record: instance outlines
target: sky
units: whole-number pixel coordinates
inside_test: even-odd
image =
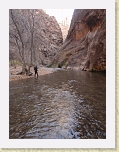
[[[55,16],[56,19],[58,23],[62,23],[62,20],[67,17],[69,21],[71,21],[74,9],[44,9],[48,15],[49,14],[51,16]]]

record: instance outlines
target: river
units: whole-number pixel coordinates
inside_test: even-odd
[[[10,82],[9,87],[9,138],[12,139],[106,139],[106,73],[98,72],[89,72],[74,70],[59,70],[51,74],[46,75],[35,78],[24,79]]]

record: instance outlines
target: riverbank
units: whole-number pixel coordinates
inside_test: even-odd
[[[31,67],[31,73],[33,73],[31,76],[23,75],[18,75],[19,72],[21,72],[22,68],[21,66],[17,66],[16,68],[12,66],[10,66],[9,69],[9,81],[15,81],[16,80],[29,78],[34,77],[34,71],[33,67]],[[39,67],[38,70],[38,74],[39,76],[52,73],[56,71],[58,71],[54,68],[49,68],[43,67]]]

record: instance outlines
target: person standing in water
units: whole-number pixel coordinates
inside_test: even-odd
[[[34,68],[35,76],[36,77],[38,78],[38,71],[37,64]]]

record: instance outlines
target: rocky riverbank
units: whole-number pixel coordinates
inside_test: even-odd
[[[9,81],[13,81],[16,80],[29,78],[34,77],[34,71],[33,67],[31,67],[31,73],[33,73],[31,76],[23,75],[18,75],[19,72],[21,72],[22,68],[21,66],[17,66],[16,68],[12,66],[10,66],[9,69]],[[52,73],[56,71],[58,71],[54,68],[49,68],[43,67],[39,67],[38,70],[38,76],[39,76]]]

